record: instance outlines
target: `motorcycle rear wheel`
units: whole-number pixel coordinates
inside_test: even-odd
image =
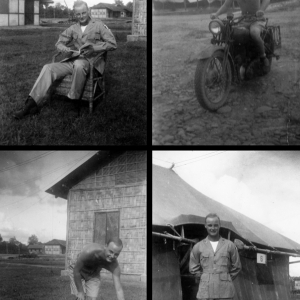
[[[222,63],[225,57],[223,51],[216,51],[211,57],[207,59],[203,59],[199,60],[197,66],[195,74],[195,78],[194,83],[197,99],[201,106],[211,111],[216,111],[225,104],[227,99],[232,81],[232,74],[230,64],[228,60],[223,75],[222,68]]]

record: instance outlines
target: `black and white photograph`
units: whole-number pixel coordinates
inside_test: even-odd
[[[146,254],[146,225],[147,155],[146,151],[130,151],[101,150],[97,151],[0,151],[0,300],[21,300],[26,299],[43,300],[146,300]]]
[[[300,221],[299,217],[300,205],[300,151],[153,151],[152,158],[153,186],[152,205],[152,300],[172,300],[222,299],[243,300],[289,300],[300,299]]]
[[[0,0],[0,118],[0,145],[147,145],[147,88],[146,79],[147,17],[146,0]]]
[[[298,33],[300,28],[299,22],[300,4],[299,0],[152,0],[153,42],[153,72],[152,76],[153,88],[153,112],[152,145],[300,145],[300,103],[300,42]]]

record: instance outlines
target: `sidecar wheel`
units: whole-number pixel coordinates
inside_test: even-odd
[[[207,109],[211,111],[215,111],[224,105],[227,99],[232,81],[232,74],[229,60],[226,65],[224,74],[222,74],[222,63],[224,59],[224,53],[221,51],[216,51],[211,57],[207,59],[203,59],[199,60],[197,66],[195,74],[195,78],[194,82],[196,95],[200,105]]]

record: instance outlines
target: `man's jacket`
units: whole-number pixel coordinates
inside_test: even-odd
[[[116,41],[112,33],[107,26],[100,21],[90,19],[90,20],[83,34],[79,22],[73,25],[60,34],[58,41],[55,46],[56,46],[58,51],[60,51],[62,47],[67,45],[73,41],[75,49],[79,50],[80,47],[86,43],[87,43],[93,46],[95,52],[88,56],[84,57],[91,62],[95,61],[95,57],[102,52],[103,54],[107,51],[114,50],[117,48]],[[105,62],[103,59],[99,59],[94,66],[102,75],[105,67]],[[73,53],[71,57],[63,59],[61,62],[67,61],[75,58],[80,56],[77,54]]]
[[[220,237],[216,251],[214,251],[210,242],[207,238],[197,243],[193,248],[190,255],[189,270],[193,274],[200,277],[199,289],[197,295],[197,299],[216,298],[234,298],[234,287],[232,281],[238,274],[241,269],[241,265],[239,255],[237,249],[234,244],[230,241]]]

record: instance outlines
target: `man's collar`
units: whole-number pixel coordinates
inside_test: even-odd
[[[220,235],[218,242],[224,242],[224,238],[221,236]],[[206,243],[210,241],[208,238],[208,236],[207,236],[204,241]]]

